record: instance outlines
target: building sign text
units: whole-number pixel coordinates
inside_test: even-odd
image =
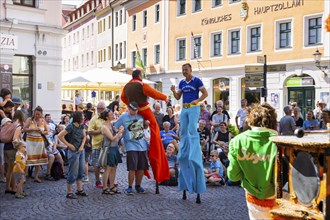
[[[303,6],[304,4],[304,0],[290,0],[292,1],[281,2],[283,3],[278,3],[270,5],[259,7],[255,7],[253,11],[254,11],[254,15],[267,14],[265,13],[271,12],[284,10],[289,9],[296,7]]]
[[[5,34],[1,33],[0,38],[0,49],[17,49],[18,47],[18,45],[17,36],[13,35]]]
[[[226,15],[216,16],[218,17],[207,18],[203,18],[201,21],[201,25],[206,25],[222,22],[226,21],[230,21],[232,18],[232,14],[224,14]]]

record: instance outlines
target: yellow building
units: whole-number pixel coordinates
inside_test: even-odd
[[[286,0],[267,1],[211,0],[206,1],[198,0],[165,0],[161,1],[125,1],[128,12],[128,57],[127,64],[128,68],[134,68],[134,60],[135,42],[139,45],[142,58],[146,63],[147,76],[152,80],[159,82],[159,86],[165,94],[170,94],[170,84],[177,83],[182,79],[181,68],[182,64],[189,62],[193,65],[194,74],[202,79],[209,94],[207,102],[212,105],[215,101],[220,99],[224,101],[229,112],[234,116],[240,107],[240,100],[245,97],[250,103],[263,101],[261,89],[263,85],[263,73],[264,55],[266,55],[268,70],[266,75],[267,99],[278,111],[281,116],[283,107],[291,102],[297,102],[304,113],[315,108],[315,104],[317,100],[327,101],[330,108],[330,89],[329,85],[330,75],[329,70],[320,70],[315,65],[313,55],[317,49],[323,54],[321,64],[329,66],[329,32],[325,31],[324,22],[328,16],[330,6],[328,1]],[[155,53],[154,46],[160,43],[160,63],[155,65]],[[160,5],[160,20],[158,24],[154,22],[156,14],[155,6]],[[143,28],[144,20],[149,24]],[[147,51],[147,56],[143,53],[145,47]],[[137,28],[132,31],[135,22]]]

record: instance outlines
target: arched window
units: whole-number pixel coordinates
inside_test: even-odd
[[[245,77],[241,79],[241,99],[247,99],[248,105],[252,104],[253,103],[260,103],[261,99],[261,88],[251,87],[247,87],[245,81]]]

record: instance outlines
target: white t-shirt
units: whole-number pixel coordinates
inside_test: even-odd
[[[247,115],[247,109],[241,109],[243,108],[239,109],[237,113],[237,117],[241,118],[240,119],[239,128],[242,128]]]

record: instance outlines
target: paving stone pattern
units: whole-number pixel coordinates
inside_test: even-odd
[[[202,204],[195,204],[196,194],[187,194],[187,200],[182,200],[182,192],[178,192],[176,187],[160,186],[160,194],[155,195],[155,184],[154,180],[143,179],[142,185],[146,190],[146,194],[139,194],[135,193],[132,197],[122,193],[127,186],[127,178],[126,163],[124,162],[118,166],[117,175],[118,187],[122,194],[112,195],[101,195],[102,189],[95,188],[94,174],[91,167],[89,172],[90,181],[84,184],[84,189],[90,195],[87,197],[80,197],[75,200],[66,199],[66,180],[62,179],[58,181],[48,181],[44,180],[39,184],[33,182],[33,179],[29,178],[24,186],[29,195],[23,199],[16,199],[14,195],[4,194],[5,188],[5,183],[0,183],[0,219],[108,219],[214,219],[248,219],[248,214],[245,201],[244,191],[241,187],[217,186],[207,186],[207,192],[201,195]],[[42,169],[45,171],[46,167]]]

